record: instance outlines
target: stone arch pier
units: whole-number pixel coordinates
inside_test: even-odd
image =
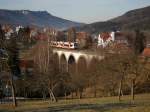
[[[98,54],[92,52],[82,51],[73,50],[57,49],[53,49],[53,53],[55,56],[55,58],[57,58],[59,64],[59,68],[64,71],[64,70],[68,72],[69,70],[73,70],[73,68],[79,68],[77,67],[81,60],[85,60],[86,65],[85,65],[88,69],[88,67],[94,58],[95,59],[100,60],[104,58],[102,55],[98,55]]]

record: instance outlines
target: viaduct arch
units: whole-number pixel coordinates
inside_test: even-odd
[[[53,49],[53,53],[56,57],[54,58],[58,59],[59,67],[61,70],[62,71],[66,70],[67,72],[71,69],[69,68],[74,68],[72,67],[71,66],[71,65],[75,67],[76,69],[81,60],[85,60],[84,64],[85,63],[87,65],[84,65],[88,68],[93,60],[98,59],[96,60],[100,60],[104,58],[104,56],[88,52],[80,51],[71,50],[59,49]]]

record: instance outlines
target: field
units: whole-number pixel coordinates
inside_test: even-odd
[[[84,99],[78,100],[80,99],[68,100],[60,100],[56,103],[51,103],[47,100],[48,101],[29,101],[19,102],[17,108],[13,108],[10,104],[0,104],[0,112],[150,112],[150,94],[144,94],[140,95],[136,95],[136,97],[135,101],[131,101],[130,98],[130,96],[123,96],[122,100],[120,103],[117,98],[118,97],[112,97],[94,98]]]

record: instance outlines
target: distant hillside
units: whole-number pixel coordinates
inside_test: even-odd
[[[92,33],[98,33],[103,31],[107,31],[118,30],[127,29],[131,30],[134,29],[138,29],[136,28],[143,30],[150,29],[150,6],[148,7],[143,8],[139,9],[136,9],[128,12],[123,15],[113,19],[103,22],[98,22],[82,26],[83,27],[78,27],[77,29],[82,31],[86,31]]]
[[[10,24],[15,26],[18,25],[29,26],[46,27],[53,27],[59,29],[66,29],[70,27],[77,26],[83,25],[82,24],[75,22],[74,22],[67,20],[57,17],[54,16],[45,11],[37,11],[21,10],[0,10],[0,24]]]

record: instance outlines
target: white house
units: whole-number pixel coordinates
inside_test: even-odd
[[[115,41],[115,32],[109,32],[111,33],[106,32],[104,33],[99,34],[98,39],[98,46],[106,47],[107,45],[113,41]]]
[[[19,31],[21,28],[25,28],[22,26],[17,26],[16,29],[17,35]]]
[[[106,47],[108,45],[112,42],[115,42],[113,43],[124,45],[122,44],[127,45],[128,45],[128,39],[127,39],[125,34],[122,32],[116,31],[118,32],[106,32],[99,34],[98,39],[98,46]]]

